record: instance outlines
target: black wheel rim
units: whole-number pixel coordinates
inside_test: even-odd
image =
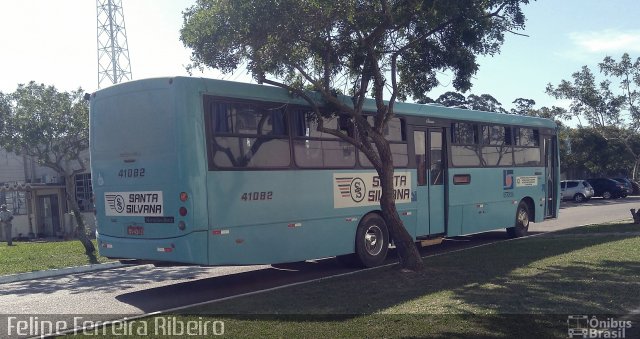
[[[364,235],[364,247],[367,253],[371,256],[376,256],[380,254],[383,248],[384,242],[382,229],[377,225],[370,225],[367,229]]]

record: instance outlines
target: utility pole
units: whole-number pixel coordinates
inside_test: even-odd
[[[113,84],[132,79],[131,67],[130,62],[122,4],[122,0],[97,0],[97,36],[98,58],[98,89],[103,85],[107,86]]]

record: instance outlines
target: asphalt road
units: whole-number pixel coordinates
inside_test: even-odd
[[[173,267],[155,268],[150,265],[130,266],[104,271],[4,284],[0,285],[0,314],[38,314],[43,315],[66,314],[101,314],[105,317],[114,319],[119,317],[145,314],[213,300],[234,295],[351,271],[336,263],[332,258],[301,263],[269,266],[227,267]],[[530,233],[545,232],[582,225],[630,218],[629,208],[640,208],[640,197],[630,197],[619,200],[604,200],[595,198],[584,204],[562,203],[559,219],[530,225]],[[506,239],[505,231],[496,231],[445,240],[441,245],[430,246],[422,250],[424,256]]]

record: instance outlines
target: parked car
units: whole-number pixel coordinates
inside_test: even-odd
[[[611,178],[614,180],[624,185],[627,192],[627,195],[631,195],[633,192],[634,191],[632,183],[629,179],[625,178]]]
[[[561,194],[562,200],[572,200],[578,203],[589,200],[594,194],[594,189],[587,181],[583,180],[565,180],[561,182]]]
[[[631,180],[632,185],[633,189],[632,195],[639,195],[640,193],[640,185],[637,181]]]
[[[594,178],[585,180],[593,187],[594,191],[594,196],[600,196],[606,199],[625,197],[627,196],[627,192],[624,185],[612,179],[606,178]]]

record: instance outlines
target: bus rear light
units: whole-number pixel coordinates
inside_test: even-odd
[[[169,253],[173,251],[173,248],[169,247],[164,248],[162,247],[158,247],[157,250],[157,252],[160,252]]]
[[[223,230],[217,229],[219,230],[213,230],[212,233],[214,235],[226,235],[230,233],[229,230]]]
[[[178,225],[178,228],[183,231],[186,229],[186,223],[184,221],[180,221]]]
[[[186,216],[188,212],[186,208],[187,207],[180,207],[179,212],[180,216],[184,217],[185,216]]]
[[[188,200],[188,194],[185,192],[181,192],[180,195],[180,201],[185,202]]]

